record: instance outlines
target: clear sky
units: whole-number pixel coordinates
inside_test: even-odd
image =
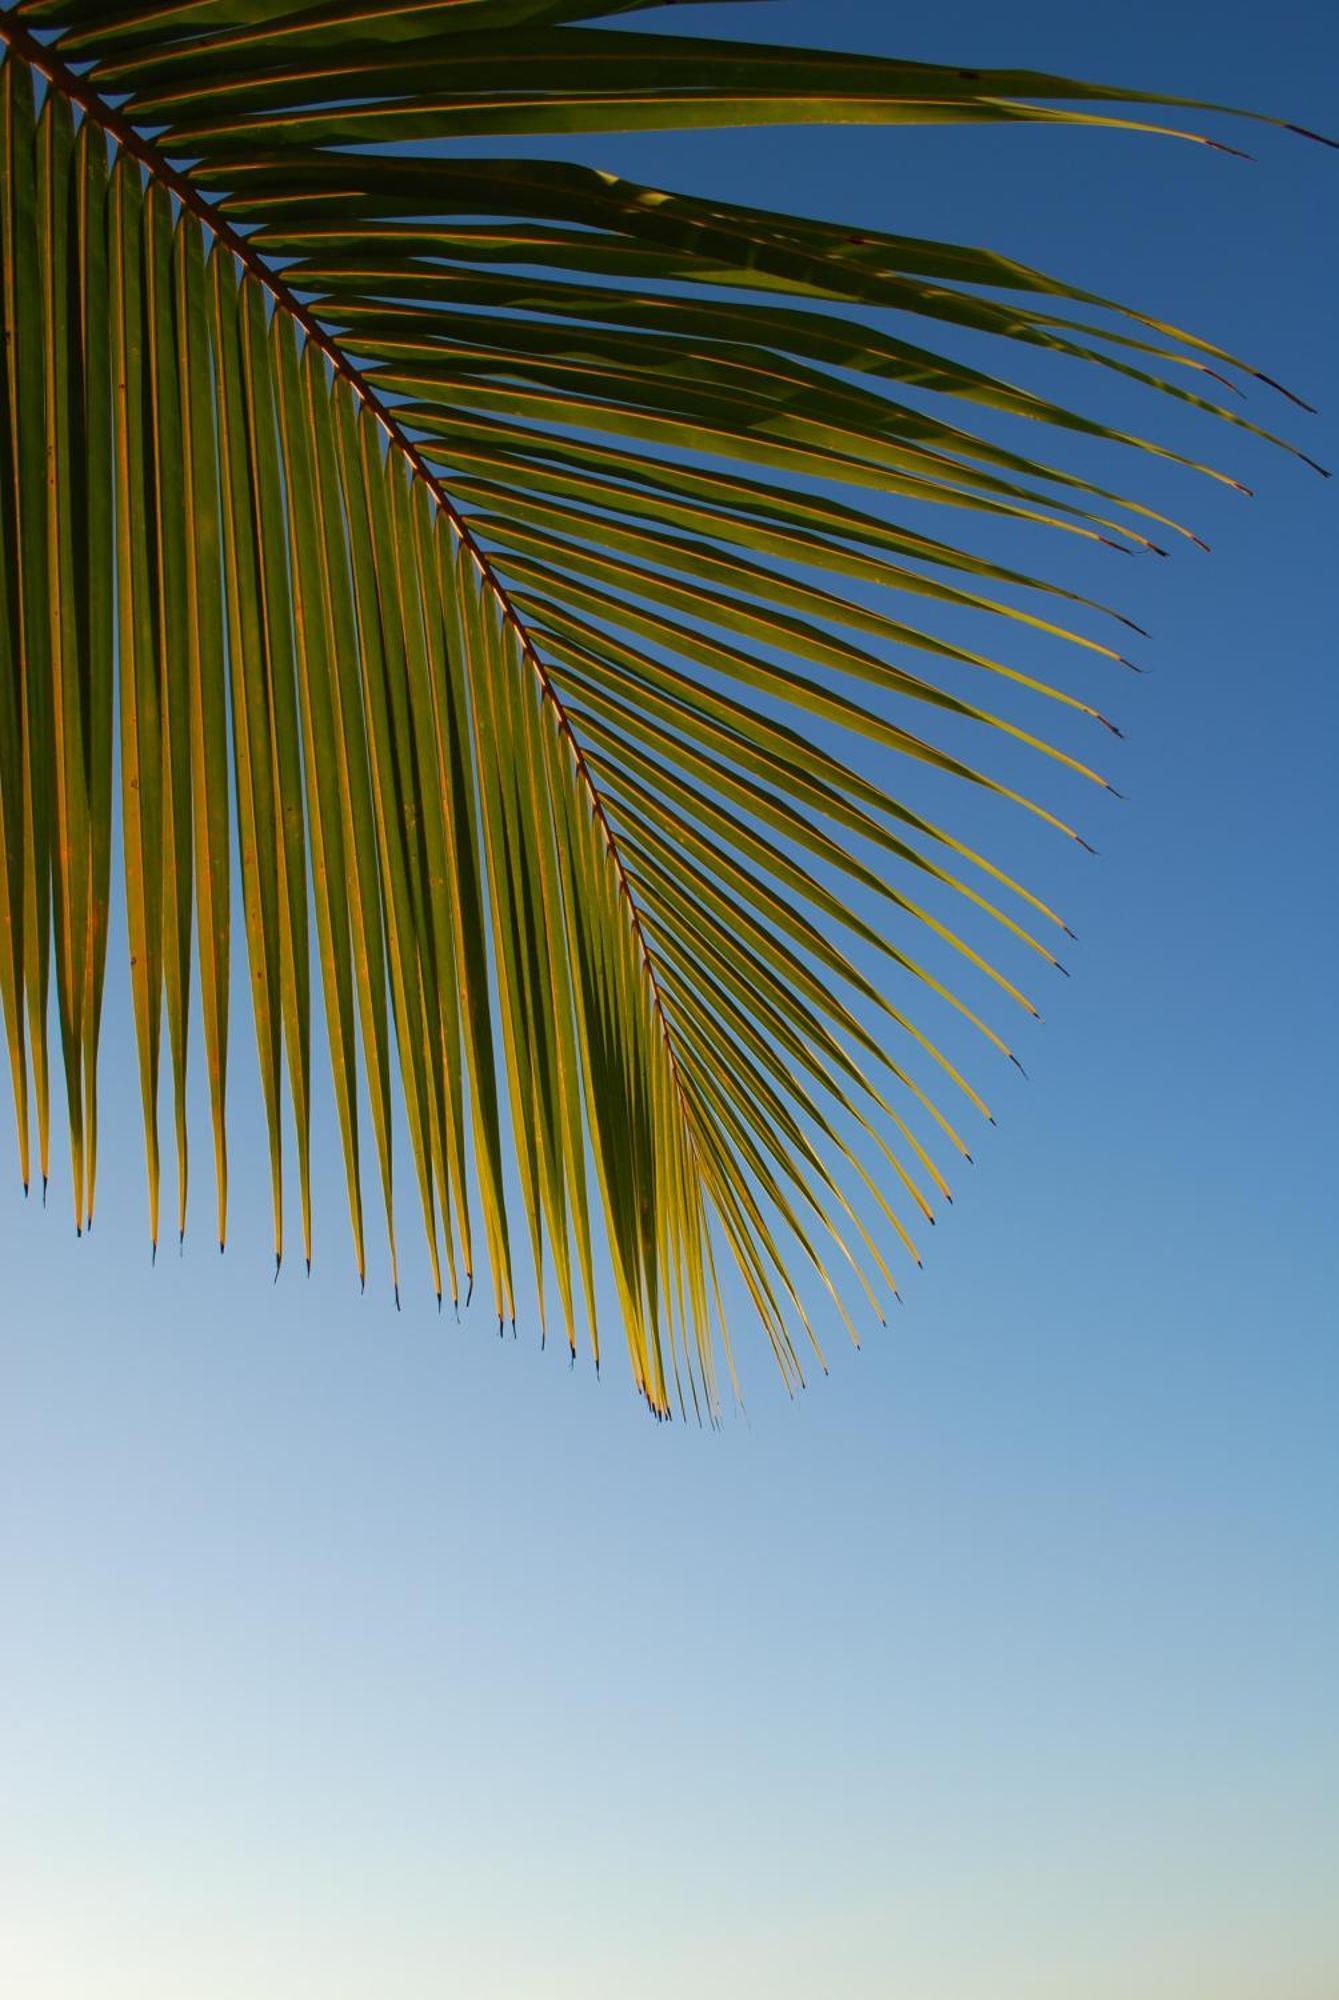
[[[1082,937],[1024,1049],[1031,1079],[992,1077],[998,1121],[890,1327],[790,1405],[758,1351],[745,1354],[749,1412],[715,1433],[650,1424],[624,1377],[433,1315],[426,1285],[357,1294],[328,1122],[317,1186],[318,1262],[272,1283],[244,992],[234,1024],[236,1198],[229,1256],[211,1250],[204,1127],[193,1237],[150,1270],[122,956],[109,1005],[103,1175],[95,1234],[75,1244],[61,1165],[47,1212],[3,1180],[0,1428],[0,1989],[29,2000],[737,2000],[1332,2000],[1339,1991],[1339,1794],[1333,1043],[1336,681],[1335,490],[1277,454],[1144,410],[1258,489],[1253,503],[1140,461],[1086,460],[1192,517],[1216,551],[1163,563],[1030,549],[1075,588],[1112,593],[1153,632],[1150,677],[1106,690],[1129,739],[1109,765],[1130,802],[1090,812],[1097,862],[1047,842],[1025,856]],[[578,142],[569,151],[653,180],[999,248],[1214,335],[1326,407],[1315,420],[1257,393],[1249,411],[1336,462],[1336,157],[1272,132],[1250,138],[1255,166],[1161,141],[1033,130],[765,134]],[[1324,8],[955,0],[904,12],[869,0],[783,0],[768,9],[679,9],[673,23],[969,63],[1038,66],[1256,105],[1325,129],[1339,125],[1339,31]],[[1138,406],[1093,382],[1090,408],[1133,417]]]

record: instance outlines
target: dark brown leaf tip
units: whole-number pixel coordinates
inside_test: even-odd
[[[1339,140],[1334,139],[1310,129],[1288,121],[1284,127],[1291,133],[1333,149],[1339,149]]]

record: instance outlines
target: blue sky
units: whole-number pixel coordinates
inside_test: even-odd
[[[1334,1252],[1335,492],[1279,455],[1163,415],[1163,436],[1223,461],[1258,490],[1252,503],[1147,464],[1090,459],[1193,518],[1215,552],[1140,563],[1033,548],[1073,588],[1111,593],[1156,636],[1107,697],[1129,738],[1108,763],[1128,802],[1099,801],[1087,824],[1101,859],[1018,842],[1082,939],[1023,1048],[1031,1079],[993,1077],[997,1118],[898,1315],[792,1405],[747,1352],[748,1413],[716,1434],[650,1425],[625,1380],[433,1315],[426,1290],[357,1294],[334,1153],[318,1169],[318,1262],[272,1285],[247,1022],[235,1019],[236,1191],[229,1256],[211,1250],[204,1184],[184,1253],[149,1267],[124,979],[111,994],[98,1226],[76,1246],[59,1174],[46,1213],[8,1178],[0,1195],[1,1339],[0,1986],[30,2000],[422,2000],[681,2000],[811,2000],[1330,2000],[1339,1987]],[[1258,392],[1248,412],[1335,463],[1335,157],[1273,132],[1251,136],[1252,166],[1160,140],[1031,131],[751,134],[586,142],[571,154],[671,184],[1000,248],[1221,339],[1325,407],[1312,421]],[[1133,0],[1119,11],[950,0],[903,26],[872,0],[782,0],[766,9],[677,9],[673,23],[961,62],[1042,67],[1256,105],[1324,129],[1338,124],[1339,34],[1318,5],[1269,13]],[[1139,405],[1094,382],[1087,406],[1122,421]]]

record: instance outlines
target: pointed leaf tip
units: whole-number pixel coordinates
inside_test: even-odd
[[[1309,415],[1318,415],[1317,408],[1289,389],[1275,378],[1261,371],[1255,371],[1256,379],[1279,394]]]
[[[1339,141],[1333,138],[1297,124],[1286,122],[1285,129],[1293,134],[1332,149],[1339,149]]]

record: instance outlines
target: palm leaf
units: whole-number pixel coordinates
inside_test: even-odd
[[[944,1024],[1007,1054],[992,1001],[1036,1011],[999,948],[1054,966],[1059,918],[1041,897],[924,813],[912,770],[1002,799],[1079,840],[1048,799],[1048,770],[1104,784],[1088,752],[1038,735],[1009,711],[1018,692],[1082,723],[1106,723],[1093,702],[923,623],[941,609],[1046,634],[1071,658],[1121,662],[1104,606],[970,551],[926,521],[984,515],[1133,550],[1191,531],[979,426],[997,414],[1189,463],[1165,446],[936,350],[940,326],[1081,359],[1251,434],[1271,436],[1215,398],[1245,364],[1209,341],[988,252],[671,193],[566,162],[358,151],[370,143],[775,123],[1050,123],[1156,131],[1145,110],[1212,106],[1026,71],[986,72],[585,24],[643,9],[552,0],[25,0],[0,12],[0,260],[6,337],[0,408],[0,990],[25,1184],[34,1104],[40,1173],[48,1173],[48,995],[53,970],[78,1226],[92,1221],[115,742],[151,1235],[159,1234],[160,1075],[166,1022],[179,1230],[187,1218],[188,1031],[198,979],[212,1122],[218,1237],[225,1240],[232,873],[236,861],[280,1258],[292,1120],[306,1258],[311,1259],[312,941],[358,1271],[367,1269],[363,1116],[370,1118],[396,1294],[394,1127],[397,1102],[439,1302],[485,1284],[501,1326],[525,1283],[574,1349],[610,1276],[636,1383],[655,1413],[717,1411],[721,1366],[736,1380],[720,1277],[729,1263],[791,1385],[822,1347],[820,1319],[884,1297],[949,1185],[939,1154],[970,1155],[965,1128],[989,1110]]]

